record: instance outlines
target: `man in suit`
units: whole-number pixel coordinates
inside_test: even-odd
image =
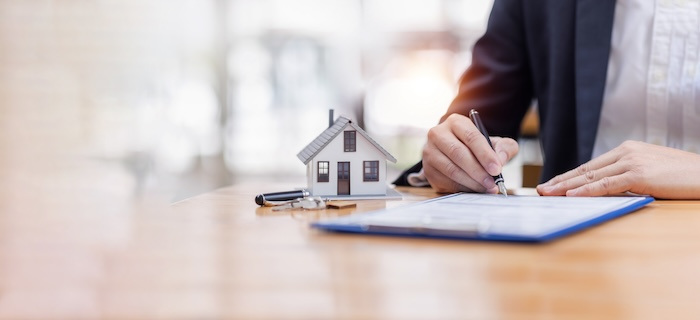
[[[693,0],[677,5],[674,1],[622,0],[495,0],[486,32],[474,46],[472,64],[462,77],[458,95],[439,124],[429,131],[427,144],[424,148],[421,174],[438,191],[497,192],[491,176],[499,174],[501,167],[517,153],[518,146],[515,140],[522,119],[533,100],[537,100],[544,165],[542,179],[547,182],[537,187],[540,194],[579,196],[612,194],[627,191],[664,198],[700,198],[700,128],[700,97],[700,6]],[[478,111],[492,137],[495,152],[466,116],[472,108]],[[403,175],[397,182],[406,181]]]

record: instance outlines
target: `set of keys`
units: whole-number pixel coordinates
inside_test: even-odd
[[[306,197],[302,198],[298,198],[293,200],[285,201],[265,201],[264,206],[274,206],[273,211],[279,211],[293,209],[318,210],[326,208],[326,201],[319,197]]]
[[[326,198],[325,200],[320,197],[307,197],[299,198],[293,200],[283,201],[264,201],[264,206],[273,207],[272,211],[279,211],[296,209],[311,210],[317,210],[329,208],[332,209],[343,209],[356,207],[356,203],[345,201],[330,201]]]

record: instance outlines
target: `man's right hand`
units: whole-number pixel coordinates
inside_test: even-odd
[[[429,130],[427,143],[423,150],[423,167],[425,175],[431,185],[436,191],[449,193],[463,191],[497,193],[498,189],[492,177],[501,173],[502,166],[517,154],[519,148],[517,142],[511,138],[490,137],[494,148],[492,149],[485,138],[468,117],[458,114],[452,114],[445,121]]]

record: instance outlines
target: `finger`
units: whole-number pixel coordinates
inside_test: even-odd
[[[475,180],[461,167],[458,164],[460,160],[451,159],[441,151],[439,147],[437,150],[433,150],[428,161],[429,165],[437,172],[460,185],[464,186],[470,190],[468,191],[483,192],[490,188],[495,186],[492,178],[486,174],[484,175],[490,179],[491,179],[491,185],[484,185],[484,181],[478,182],[480,181]],[[462,143],[457,141],[458,145]],[[461,189],[458,191],[465,191]],[[467,153],[466,149],[464,152]]]
[[[469,147],[465,145],[450,132],[449,134],[442,134],[439,138],[431,139],[437,149],[435,161],[432,165],[445,175],[466,186],[472,187],[474,182],[481,184],[483,190],[473,189],[473,190],[481,192],[485,190],[493,188],[495,184],[492,176],[481,166]],[[445,158],[439,157],[437,152],[441,153]],[[461,174],[465,173],[466,177]]]
[[[434,138],[428,140],[428,143],[423,150],[423,160],[424,164],[428,164],[433,171],[437,172],[458,184],[468,187],[472,191],[482,192],[489,188],[471,177],[459,164],[462,160],[461,156],[469,153],[465,146],[458,140],[454,137],[450,135],[436,134]],[[453,155],[453,159],[449,158],[446,154],[441,151],[440,144],[446,144],[452,146],[448,148]],[[430,179],[429,171],[426,171],[426,177]],[[473,165],[469,167],[480,167],[477,165]],[[470,163],[476,163],[472,159]],[[484,176],[489,176],[485,172]],[[444,141],[453,141],[451,143]],[[494,186],[493,181],[491,186]],[[457,188],[452,189],[457,190]]]
[[[555,185],[565,180],[567,180],[577,176],[586,175],[590,171],[602,168],[610,165],[618,161],[621,155],[620,155],[618,149],[614,149],[581,165],[576,168],[557,176],[542,184],[542,186],[548,186]]]
[[[627,171],[623,166],[616,162],[611,165],[595,170],[588,170],[584,173],[562,181],[554,185],[538,186],[537,189],[541,195],[566,195],[569,190],[575,189],[587,184],[590,184],[605,178],[619,175]]]
[[[566,192],[566,196],[599,196],[617,194],[628,191],[634,184],[635,176],[633,172],[628,171],[621,174],[603,178],[597,181],[583,185],[575,189]]]
[[[423,168],[425,175],[429,182],[431,186],[436,192],[443,193],[448,193],[459,192],[462,186],[453,180],[445,176],[429,164],[424,160],[423,164]]]
[[[436,162],[434,160],[429,162],[424,161],[424,172],[430,183],[436,191],[443,193],[456,192],[464,191],[465,192],[484,192],[489,191],[480,184],[472,180],[468,181],[463,184],[457,181],[453,178],[444,174],[438,169],[431,164]]]
[[[501,173],[502,167],[499,159],[494,150],[488,142],[486,138],[469,119],[456,123],[449,127],[455,136],[469,149],[479,163],[491,177]]]
[[[490,137],[497,155],[503,166],[518,153],[519,149],[518,143],[514,140],[510,138],[496,137]]]

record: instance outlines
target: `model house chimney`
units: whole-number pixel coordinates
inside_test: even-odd
[[[330,109],[329,112],[329,128],[333,125],[334,121],[334,109]]]

